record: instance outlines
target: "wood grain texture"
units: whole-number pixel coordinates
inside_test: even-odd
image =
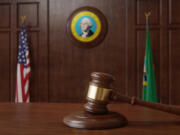
[[[122,128],[113,129],[107,130],[80,130],[68,127],[63,124],[62,120],[66,115],[79,110],[83,108],[83,104],[72,104],[42,103],[19,104],[1,103],[0,106],[0,134],[7,135],[11,134],[16,135],[26,134],[27,135],[75,135],[73,134],[84,135],[96,135],[105,134],[109,135],[110,134],[117,135],[121,134],[128,135],[138,135],[143,133],[143,135],[172,135],[180,133],[180,127],[179,129],[180,121],[180,117],[178,116],[142,107],[125,104],[113,104],[109,105],[109,110],[121,113],[128,119],[129,123],[128,125]]]
[[[31,81],[31,101],[48,101],[48,56],[47,50],[48,40],[48,26],[47,15],[48,13],[47,0],[42,1],[40,0],[17,0],[13,1],[9,0],[0,0],[0,19],[3,21],[0,21],[0,46],[1,57],[0,61],[1,65],[3,65],[0,71],[1,76],[0,80],[1,92],[0,101],[10,101],[14,102],[15,97],[16,81],[17,54],[18,42],[21,23],[21,16],[27,16],[26,22],[29,45],[31,56],[30,55],[32,72]]]
[[[95,130],[106,129],[110,129],[119,128],[127,125],[128,122],[126,118],[122,115],[116,112],[108,112],[107,114],[103,114],[99,115],[100,114],[95,114],[89,113],[85,111],[80,111],[72,113],[71,114],[64,117],[63,122],[66,125],[73,128],[84,129],[91,129]]]
[[[90,79],[90,73],[94,71],[101,72],[111,73],[116,75],[116,87],[120,89],[124,86],[124,74],[125,66],[124,61],[125,56],[124,51],[125,39],[123,34],[125,30],[124,25],[125,22],[120,18],[123,18],[125,14],[124,4],[123,1],[116,0],[113,2],[101,0],[97,2],[96,0],[86,1],[80,0],[75,2],[71,1],[56,0],[52,0],[50,3],[50,44],[49,55],[50,71],[49,76],[50,80],[49,85],[50,90],[49,93],[49,101],[71,102],[76,101],[83,101],[86,94],[88,83]],[[108,21],[108,32],[104,41],[98,46],[94,48],[90,49],[86,49],[79,48],[75,46],[68,40],[70,40],[65,33],[67,20],[70,14],[76,9],[83,6],[88,5],[99,9],[106,17]],[[56,12],[60,9],[65,9],[58,12]],[[113,31],[116,29],[116,32]]]
[[[91,72],[106,72],[114,75],[116,79],[114,87],[117,91],[128,96],[135,96],[141,98],[142,88],[143,63],[145,47],[145,21],[144,12],[149,11],[152,13],[149,20],[150,28],[150,36],[152,47],[155,66],[157,89],[159,102],[167,104],[180,104],[179,91],[180,83],[179,85],[180,76],[179,64],[178,60],[179,56],[179,40],[180,21],[179,17],[180,4],[179,0],[97,0],[67,0],[0,0],[0,50],[1,56],[0,60],[1,66],[6,60],[6,64],[0,68],[0,101],[10,101],[14,102],[14,97],[16,82],[16,69],[17,55],[18,35],[20,28],[20,16],[25,15],[28,17],[26,22],[30,45],[32,73],[31,82],[31,102],[80,102],[84,101]],[[97,47],[90,49],[84,49],[76,47],[70,40],[67,35],[66,30],[67,20],[73,11],[84,6],[89,6],[97,8],[105,15],[108,23],[108,32],[104,41]]]

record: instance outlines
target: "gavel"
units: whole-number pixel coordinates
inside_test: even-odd
[[[118,100],[124,102],[131,103],[129,104],[135,105],[135,104],[151,108],[178,115],[180,115],[180,108],[172,106],[156,103],[145,101],[140,100],[135,97],[130,97],[119,94],[117,91],[113,90],[113,88],[112,83],[113,83],[115,79],[112,75],[105,73],[97,72],[93,72],[91,75],[91,79],[89,83],[89,86],[86,99],[87,99],[87,103],[84,106],[84,110],[82,111],[76,112],[71,114],[67,116],[63,119],[64,124],[70,127],[76,128],[93,129],[97,129],[114,128],[121,127],[125,126],[128,122],[128,120],[121,114],[114,112],[112,112],[108,111],[107,106],[109,100],[114,100],[114,101]]]

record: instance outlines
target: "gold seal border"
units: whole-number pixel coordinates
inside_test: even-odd
[[[74,37],[78,40],[84,42],[89,42],[93,40],[100,34],[101,28],[101,23],[99,18],[93,13],[89,11],[83,11],[79,13],[72,19],[71,26],[71,31]],[[76,31],[75,27],[77,20],[81,17],[83,16],[90,16],[96,21],[97,27],[96,32],[91,36],[86,38],[82,38],[81,35],[80,37]]]

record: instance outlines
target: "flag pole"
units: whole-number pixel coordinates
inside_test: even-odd
[[[151,14],[150,10],[149,12],[145,12],[145,16],[147,20]]]
[[[148,21],[149,17],[151,14],[151,12],[147,11],[149,12],[145,12],[146,22],[146,41],[145,54],[144,63],[143,80],[143,88],[142,99],[146,101],[157,102],[158,102],[157,96],[156,87],[155,75],[153,67],[154,66],[152,52],[150,40],[149,28]]]
[[[151,12],[149,11],[147,12],[145,12],[146,21],[146,25],[147,24],[149,17],[151,14]]]

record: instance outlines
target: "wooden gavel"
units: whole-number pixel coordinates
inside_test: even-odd
[[[175,115],[180,115],[180,108],[173,106],[157,103],[150,102],[146,101],[143,101],[134,97],[130,97],[122,95],[117,92],[113,90],[112,86],[112,82],[115,80],[113,76],[109,74],[105,73],[93,72],[91,75],[91,80],[89,86],[87,97],[88,104],[85,104],[85,110],[92,113],[98,113],[96,114],[107,113],[108,111],[107,107],[108,101],[109,100],[118,100],[120,101],[129,103],[133,105],[139,105],[155,109],[170,113],[177,114]]]
[[[121,114],[116,112],[112,112],[108,111],[107,106],[107,105],[110,100],[126,102],[134,105],[135,104],[143,106],[148,107],[166,112],[172,113],[175,114],[180,115],[180,108],[172,106],[160,104],[161,103],[155,103],[151,102],[143,101],[134,97],[130,97],[126,96],[120,94],[114,90],[113,89],[112,84],[115,79],[112,75],[106,73],[94,72],[91,75],[91,81],[90,81],[87,95],[86,100],[87,98],[87,102],[84,106],[84,110],[82,111],[76,112],[64,117],[63,121],[65,125],[75,128],[94,129],[95,129],[116,128],[125,126],[128,122],[128,121],[125,116]]]

